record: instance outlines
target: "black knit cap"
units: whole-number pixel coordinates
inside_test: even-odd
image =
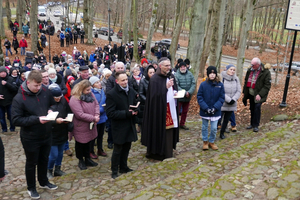
[[[214,73],[217,75],[217,68],[213,66],[209,66],[207,69],[207,76],[209,76],[209,74]]]

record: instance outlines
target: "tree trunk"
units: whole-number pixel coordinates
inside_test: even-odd
[[[133,3],[132,7],[133,5],[133,32],[134,44],[133,55],[136,61],[136,63],[139,63],[140,59],[138,55],[138,48],[137,39],[138,35],[137,18],[138,10],[137,12],[138,4],[137,6],[138,2],[137,0],[133,0],[132,3]]]
[[[245,53],[246,41],[248,36],[248,32],[252,23],[251,23],[253,16],[253,10],[257,2],[257,0],[247,0],[247,4],[244,17],[243,20],[240,38],[239,39],[239,43],[237,59],[237,74],[242,84],[243,72],[243,68],[245,60]]]
[[[158,5],[158,0],[153,0],[152,5],[152,14],[151,19],[149,24],[147,40],[146,51],[147,58],[150,59],[151,57],[151,50],[150,52],[151,46],[152,36],[153,36],[155,25],[157,15]]]
[[[37,17],[36,17],[38,13],[37,14],[38,8],[38,0],[31,0],[30,20],[31,40],[31,51],[36,55],[38,54],[37,49],[38,32],[37,27]]]
[[[180,0],[180,11],[179,13],[177,22],[175,28],[173,30],[172,40],[171,44],[169,48],[170,54],[172,61],[171,59],[171,64],[172,68],[174,66],[175,58],[176,51],[178,47],[178,43],[181,29],[182,24],[185,10],[186,4],[186,0]]]
[[[8,28],[10,28],[9,25],[10,25],[11,17],[11,11],[10,4],[10,0],[6,0],[5,2],[6,10],[7,18],[7,22]]]
[[[128,28],[129,24],[131,21],[130,17],[132,0],[126,0],[125,5],[125,15],[123,23],[122,38],[122,43],[125,44],[127,43],[128,39],[128,35],[129,31]]]
[[[191,18],[191,24],[189,36],[189,41],[188,45],[187,56],[190,60],[190,64],[192,67],[192,71],[194,75],[194,77],[196,81],[197,82],[199,74],[199,70],[202,76],[203,71],[200,71],[201,55],[203,52],[204,39],[206,23],[207,18],[208,14],[207,15],[210,0],[195,0],[194,3]],[[195,94],[196,92],[198,90],[195,90]]]
[[[88,35],[88,22],[89,18],[88,20],[89,16],[88,11],[89,10],[88,5],[89,0],[84,0],[83,9],[83,22],[85,34]]]
[[[237,48],[239,45],[239,41],[240,43],[239,39],[241,38],[242,24],[245,19],[246,6],[247,6],[248,1],[253,1],[251,0],[246,0],[244,3],[243,8],[240,15],[240,22],[238,32],[238,34],[236,38],[235,48]]]
[[[1,34],[0,37],[1,35],[0,42],[0,48],[1,46],[0,51],[0,66],[5,66],[3,65],[4,63],[4,57],[2,47],[2,38],[3,38],[6,36]],[[1,5],[0,7],[0,16],[4,15],[3,14],[3,10]],[[0,20],[0,24],[1,22],[0,27],[4,26],[3,25],[3,16],[2,18],[1,16],[2,20]],[[3,3],[3,0],[0,0],[0,5],[4,4]]]
[[[163,22],[163,35],[167,34],[166,33],[166,23],[167,21],[166,17],[166,13],[167,12],[163,12],[163,16],[164,14],[163,19],[164,17]],[[167,5],[165,1],[163,1],[164,6],[164,10],[166,11],[167,7],[166,5]]]
[[[77,0],[77,5],[75,19],[75,24],[77,22],[77,18],[79,5],[79,0]]]
[[[226,0],[216,0],[215,4],[214,5],[212,16],[212,35],[210,47],[210,54],[209,65],[216,66],[219,72],[221,53],[222,51],[222,41],[224,29],[224,18],[225,14]]]
[[[21,26],[22,20],[21,11],[22,13],[23,0],[17,0],[16,16],[16,18],[20,26]]]
[[[94,0],[88,0],[88,24],[89,30],[87,36],[88,34],[87,43],[88,44],[94,44],[93,39],[93,26],[94,10]]]
[[[207,18],[204,31],[205,31],[204,37],[204,41],[203,52],[201,53],[200,64],[200,73],[201,77],[204,77],[205,73],[204,72],[207,59],[209,55],[211,37],[212,35],[212,29],[210,28],[212,19],[212,11],[214,3],[214,0],[210,0],[209,2],[209,6],[207,14]]]

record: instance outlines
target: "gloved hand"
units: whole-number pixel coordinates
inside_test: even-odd
[[[207,114],[210,114],[211,113],[211,109],[209,108],[207,108],[206,111]]]
[[[243,102],[244,106],[247,106],[247,99],[243,98]]]
[[[210,112],[211,115],[214,115],[216,111],[215,107],[214,109],[213,107]]]
[[[232,105],[235,103],[235,100],[232,99],[232,100],[227,104]]]

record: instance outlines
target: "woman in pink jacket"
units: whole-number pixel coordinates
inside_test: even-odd
[[[78,167],[82,170],[87,169],[87,166],[95,166],[99,165],[90,158],[89,150],[90,142],[97,137],[97,122],[99,121],[100,117],[99,118],[100,111],[99,107],[98,102],[95,97],[91,91],[91,83],[87,80],[83,80],[76,85],[72,90],[72,96],[70,100],[69,105],[74,114],[73,122],[74,128],[70,135],[75,137],[75,146],[76,156],[79,160]]]

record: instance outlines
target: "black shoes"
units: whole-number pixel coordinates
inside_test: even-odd
[[[37,189],[32,189],[27,191],[29,195],[31,198],[32,199],[39,199],[40,197],[39,193],[35,190]]]
[[[109,149],[113,149],[113,144],[112,143],[108,143],[108,147]]]
[[[79,160],[79,162],[78,166],[80,169],[81,170],[86,170],[87,168],[85,163],[84,160]]]
[[[253,132],[258,132],[259,131],[258,127],[253,127]]]
[[[118,174],[116,173],[112,173],[111,177],[114,179],[116,179],[118,176]]]
[[[62,176],[67,174],[61,170],[61,166],[55,166],[54,175],[55,176]]]
[[[224,134],[225,133],[220,133],[220,137],[221,139],[225,139],[226,138]]]
[[[246,127],[246,129],[252,129],[253,128],[251,124],[250,126]]]
[[[129,168],[125,168],[127,169],[121,169],[120,168],[119,173],[123,174],[121,173],[126,173],[134,171],[133,170]]]
[[[85,164],[86,166],[90,166],[93,167],[98,166],[98,163],[94,162],[91,158],[86,158],[85,160]]]
[[[185,130],[189,130],[189,128],[187,126],[183,125],[184,126],[180,126],[180,128]]]
[[[44,188],[51,190],[55,190],[59,187],[55,185],[50,183],[49,181],[46,185],[42,186],[42,185],[39,187]]]

